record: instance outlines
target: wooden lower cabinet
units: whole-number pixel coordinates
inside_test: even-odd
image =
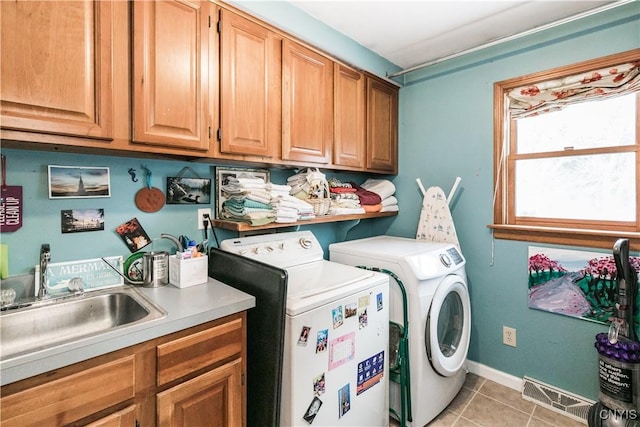
[[[163,426],[188,427],[193,426],[224,427],[229,426],[242,426],[242,396],[240,392],[242,388],[242,362],[239,358],[229,363],[169,389],[157,395],[157,401],[158,425]]]
[[[4,386],[0,390],[0,426],[87,426],[96,427],[177,426],[219,426],[232,427],[245,425],[246,416],[246,311],[201,325]]]
[[[121,411],[117,411],[94,422],[87,424],[87,427],[115,427],[136,426],[136,413],[137,405],[131,405]]]

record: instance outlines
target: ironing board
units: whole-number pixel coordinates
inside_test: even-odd
[[[460,247],[451,213],[449,207],[449,202],[459,182],[458,177],[448,199],[441,187],[430,187],[425,191],[419,179],[417,181],[423,193],[423,203],[422,207],[416,235],[416,240],[423,240],[441,243],[450,243],[455,245],[459,250]]]

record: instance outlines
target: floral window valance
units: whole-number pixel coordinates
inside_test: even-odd
[[[519,118],[536,115],[559,110],[568,105],[598,98],[612,97],[640,91],[640,61],[636,61],[557,79],[511,89],[506,94],[508,102],[508,108],[512,118]]]

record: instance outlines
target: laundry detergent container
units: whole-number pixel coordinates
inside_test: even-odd
[[[640,343],[622,337],[614,343],[609,342],[608,333],[599,333],[596,337],[595,346],[599,354],[599,379],[600,383],[599,394],[600,401],[608,408],[623,411],[637,410],[640,406]]]

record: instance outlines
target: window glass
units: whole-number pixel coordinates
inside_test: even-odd
[[[635,145],[635,122],[636,114],[635,107],[636,103],[635,94],[630,94],[604,100],[585,102],[569,106],[559,111],[521,119],[517,120],[517,150],[518,154],[544,152],[565,150],[570,147],[574,149],[584,149],[611,146]]]
[[[515,208],[517,217],[529,217],[611,221],[635,221],[636,214],[635,199],[636,190],[635,153],[616,153],[608,154],[569,156],[535,159],[517,160],[515,168]]]

